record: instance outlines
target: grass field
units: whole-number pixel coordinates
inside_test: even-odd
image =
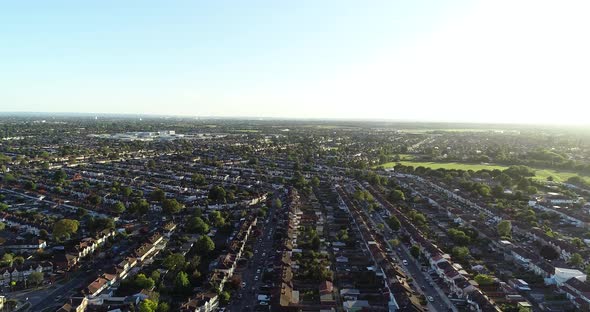
[[[415,168],[421,166],[433,169],[437,169],[441,168],[445,169],[466,170],[471,170],[475,171],[487,169],[488,170],[492,170],[496,169],[503,170],[508,168],[508,166],[487,164],[471,164],[452,162],[447,163],[439,162],[426,162],[402,160],[399,163],[406,166],[412,166]],[[536,179],[545,180],[550,176],[554,177],[554,181],[561,182],[567,181],[570,177],[578,175],[577,173],[564,171],[559,171],[551,169],[535,169]],[[394,167],[398,162],[390,162],[383,165],[382,166],[386,168]],[[590,176],[579,175],[583,178],[590,184]]]

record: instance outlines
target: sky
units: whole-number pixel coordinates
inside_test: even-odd
[[[366,119],[422,121],[580,124],[590,124],[590,1],[584,0],[473,0],[351,1],[347,0],[251,1],[153,1],[147,0],[39,1],[7,1],[0,4],[0,112],[72,112],[181,115],[188,116]]]

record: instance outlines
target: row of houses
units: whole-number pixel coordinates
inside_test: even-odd
[[[148,259],[150,259],[155,255],[156,245],[163,241],[163,237],[160,233],[156,233],[151,236],[137,248],[134,250],[133,254],[129,256],[106,272],[98,277],[86,287],[84,292],[87,296],[92,297],[96,296],[109,287],[113,285],[118,281],[125,278],[133,267],[144,262]]]
[[[470,305],[472,309],[476,311],[487,311],[492,312],[501,311],[495,302],[483,293],[478,287],[479,286],[475,281],[471,281],[467,272],[458,265],[453,263],[450,256],[446,254],[437,246],[425,237],[425,235],[400,211],[392,205],[378,192],[372,187],[367,185],[367,188],[391,214],[396,216],[402,225],[402,229],[410,238],[412,244],[418,246],[421,252],[427,259],[432,269],[449,287],[452,293],[460,298],[465,298]]]
[[[0,286],[8,286],[12,282],[21,282],[26,281],[31,274],[35,272],[44,273],[53,273],[53,263],[46,261],[41,262],[32,263],[6,268],[0,270]]]
[[[246,243],[257,223],[257,217],[251,216],[242,219],[240,227],[229,243],[227,253],[220,255],[212,264],[213,268],[208,276],[209,284],[212,288],[201,292],[198,292],[181,305],[181,311],[186,312],[211,312],[216,311],[219,304],[219,299],[218,294],[223,290],[225,285],[232,277],[237,266],[238,259],[242,258]]]
[[[87,237],[82,239],[71,248],[65,249],[63,253],[59,253],[53,257],[57,269],[66,271],[76,266],[81,260],[97,251],[110,237],[114,237],[116,234],[115,230],[111,229],[106,229],[101,231],[92,237]]]

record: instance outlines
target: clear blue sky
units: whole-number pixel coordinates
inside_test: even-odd
[[[588,103],[588,44],[579,36],[589,29],[584,17],[590,15],[585,1],[560,2],[561,11],[550,1],[357,1],[335,0],[293,1],[39,1],[3,2],[0,17],[0,111],[131,113],[224,116],[420,119],[431,120],[551,122],[557,116],[547,111],[557,107],[575,109]],[[482,115],[478,105],[494,105],[503,113]]]

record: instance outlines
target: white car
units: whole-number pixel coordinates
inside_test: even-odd
[[[433,302],[434,300],[434,298],[432,296],[428,296],[427,299],[429,302]]]

